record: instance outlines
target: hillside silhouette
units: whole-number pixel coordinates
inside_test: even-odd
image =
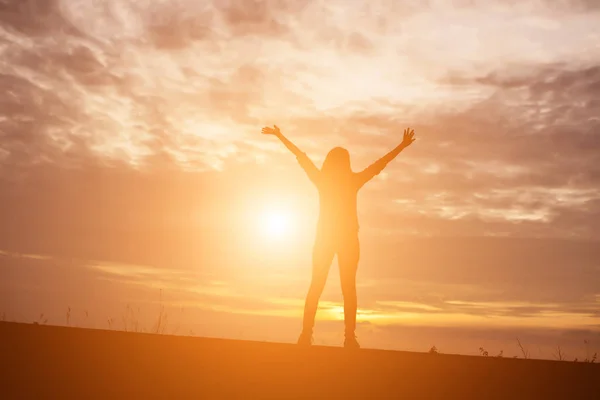
[[[600,366],[596,364],[552,361],[403,352],[365,349],[356,350],[316,346],[305,348],[292,344],[256,342],[209,338],[187,337],[0,322],[0,351],[2,363],[0,399],[29,398],[142,399],[152,398],[241,399],[302,399],[309,398],[344,399],[375,398],[529,399],[598,399],[600,392]]]

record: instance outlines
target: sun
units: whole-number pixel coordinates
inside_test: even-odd
[[[294,223],[292,214],[283,210],[267,210],[262,214],[261,223],[262,233],[269,239],[281,239],[288,238],[293,233]]]

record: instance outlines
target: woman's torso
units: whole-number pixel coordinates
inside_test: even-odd
[[[320,206],[318,228],[319,232],[337,236],[341,235],[358,233],[359,227],[357,209],[357,200],[358,188],[356,184],[355,174],[352,173],[342,177],[324,177],[319,186],[319,202]]]

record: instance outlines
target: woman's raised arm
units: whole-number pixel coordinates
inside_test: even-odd
[[[318,180],[320,173],[319,169],[317,168],[309,157],[283,135],[278,127],[275,124],[273,128],[269,127],[265,127],[262,129],[262,133],[268,135],[273,135],[277,137],[286,147],[289,150],[295,155],[300,165],[304,170],[308,176],[311,181],[316,185],[318,185]]]
[[[387,165],[390,162],[399,155],[402,150],[412,144],[416,140],[414,137],[414,130],[408,128],[404,130],[403,141],[391,151],[379,159],[364,170],[358,173],[359,185],[361,187],[367,182],[380,173]]]
[[[264,134],[276,136],[296,157],[300,157],[299,156],[304,153],[294,144],[285,137],[277,126],[275,124],[273,128],[265,127],[262,129],[262,133]]]

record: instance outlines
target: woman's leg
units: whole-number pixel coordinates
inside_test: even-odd
[[[313,250],[313,263],[311,284],[305,302],[303,325],[303,333],[312,335],[312,331],[318,306],[319,299],[323,291],[328,275],[329,269],[335,253],[335,249],[329,241],[317,237]]]
[[[345,329],[346,337],[354,338],[354,334],[356,326],[357,300],[356,285],[356,276],[360,254],[360,247],[357,235],[348,238],[341,243],[338,252],[338,260],[341,285],[344,303],[344,311]]]

